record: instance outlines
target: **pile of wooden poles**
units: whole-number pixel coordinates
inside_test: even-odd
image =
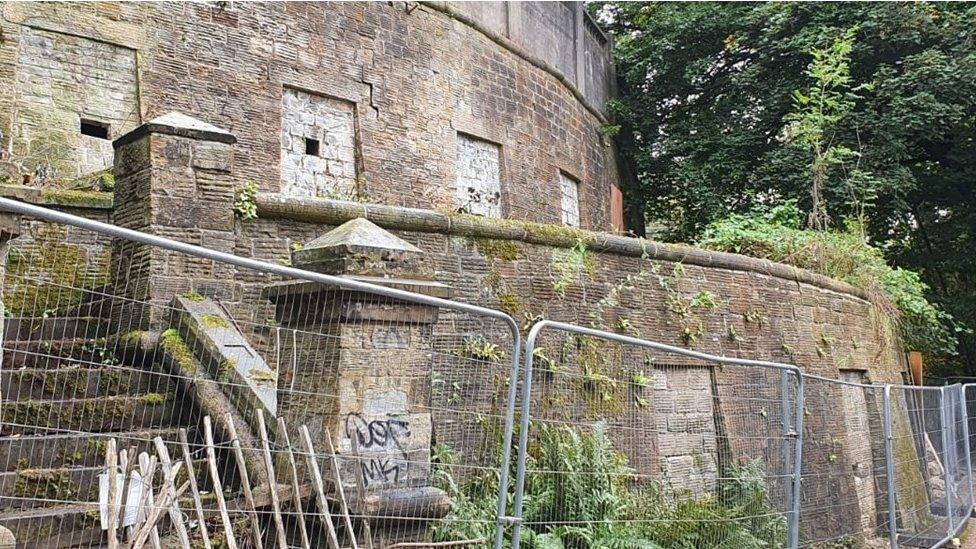
[[[106,529],[108,548],[142,549],[147,543],[154,549],[161,548],[159,528],[162,517],[168,515],[173,535],[181,547],[191,548],[190,537],[179,500],[188,490],[191,494],[198,526],[204,549],[212,549],[204,507],[196,479],[186,429],[179,429],[179,439],[184,461],[173,463],[164,440],[157,436],[153,441],[155,456],[142,451],[136,458],[136,446],[119,451],[115,438],[108,441],[105,463],[109,475]],[[316,500],[317,517],[325,529],[330,549],[341,549],[332,513],[326,496],[324,483],[308,428],[303,424],[299,429],[302,447]],[[207,415],[202,419],[207,468],[227,547],[237,549],[238,543],[225,497],[217,459],[211,418]],[[236,463],[250,528],[251,548],[264,549],[264,532],[245,464],[245,457],[232,417],[229,413],[226,420],[231,450]],[[263,459],[269,481],[268,488],[277,548],[290,547],[282,514],[274,464],[265,419],[261,410],[255,410]],[[302,491],[295,457],[284,420],[278,418],[278,443],[286,460],[291,483],[290,492],[302,549],[310,549],[319,545],[310,540],[303,509]],[[325,437],[331,464],[335,494],[338,501],[350,547],[359,549],[341,479],[340,465],[329,434]],[[123,514],[133,482],[137,466],[141,480],[141,494],[135,524],[123,526]],[[367,549],[373,549],[368,523],[363,519],[362,529],[367,538]],[[158,470],[162,472],[162,485],[156,489],[153,482]],[[188,479],[177,487],[177,480],[185,468]]]

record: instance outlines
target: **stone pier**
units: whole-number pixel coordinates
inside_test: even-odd
[[[278,389],[279,412],[292,430],[307,424],[317,451],[327,452],[329,437],[342,458],[342,479],[347,492],[365,514],[410,518],[442,516],[446,511],[446,495],[430,486],[431,415],[428,406],[431,384],[432,332],[439,315],[435,307],[307,281],[290,281],[266,287],[265,296],[276,304],[276,317],[282,329]],[[354,219],[319,237],[292,254],[295,267],[439,297],[450,297],[450,287],[432,281],[421,250],[364,219]],[[423,531],[401,525],[396,531],[399,540],[410,530]]]

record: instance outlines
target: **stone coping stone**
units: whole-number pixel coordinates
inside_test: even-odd
[[[198,140],[232,144],[236,143],[237,139],[233,134],[226,130],[187,115],[175,111],[149,120],[128,133],[121,136],[113,142],[113,147],[117,149],[125,145],[138,140],[150,134],[170,135]]]
[[[74,190],[68,189],[44,189],[18,184],[0,184],[0,197],[13,198],[31,204],[64,208],[99,209],[113,209],[114,195],[110,192]]]
[[[582,241],[590,251],[680,263],[716,269],[752,272],[805,284],[870,301],[868,292],[849,284],[814,272],[789,265],[732,253],[711,251],[687,245],[664,243],[625,236],[532,222],[502,219],[493,219],[463,214],[449,214],[430,210],[320,198],[298,198],[269,193],[258,193],[256,200],[258,216],[267,219],[282,219],[324,224],[339,225],[353,218],[363,217],[386,229],[503,240],[513,240],[550,247],[570,248]]]
[[[201,342],[210,360],[198,358],[203,365],[231,366],[226,373],[230,378],[232,385],[221,388],[239,391],[246,394],[238,395],[251,404],[260,405],[273,417],[277,414],[277,372],[268,365],[257,351],[250,344],[245,336],[217,303],[206,297],[200,300],[177,296],[173,303],[175,311],[180,313],[191,322],[182,322],[192,333],[192,339]],[[219,377],[219,372],[210,372],[215,378]],[[194,351],[200,351],[198,347],[193,345]],[[243,413],[249,410],[238,410]]]

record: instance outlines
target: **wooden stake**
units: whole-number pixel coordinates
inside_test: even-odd
[[[208,464],[213,484],[213,489],[224,528],[228,549],[237,549],[237,545],[234,537],[233,526],[231,522],[223,495],[214,448],[214,444],[211,421],[209,416],[205,416],[203,421],[204,425],[204,432]]]
[[[158,463],[156,455],[150,456],[143,451],[139,457],[142,490],[137,518],[133,530],[138,531],[141,523],[146,519],[148,506],[153,502],[153,491],[152,486],[153,480]],[[150,534],[150,540],[153,544],[153,547],[159,547],[158,529],[153,528]]]
[[[131,445],[127,453],[125,453],[125,465],[121,467],[123,475],[121,506],[120,516],[123,517],[116,526],[123,531],[127,531],[124,525],[127,512],[127,505],[132,482],[131,481],[132,474],[138,461],[137,448],[135,445]]]
[[[361,472],[363,465],[359,453],[358,442],[355,437],[350,437],[350,447],[356,463],[356,472],[355,477],[357,489],[359,496],[360,505],[365,509],[366,494],[366,490]],[[362,518],[367,545],[368,549],[374,549],[368,517],[364,516]],[[331,445],[331,437],[328,437],[330,447]],[[334,449],[331,453],[335,454]]]
[[[165,475],[163,484],[160,490],[160,494],[153,502],[153,506],[147,518],[146,522],[137,534],[132,545],[132,549],[142,549],[145,543],[150,536],[152,531],[157,529],[156,524],[162,516],[164,511],[171,508],[171,503],[179,498],[185,491],[189,485],[189,482],[184,483],[178,490],[174,484],[183,464],[179,462],[169,470]]]
[[[284,526],[280,509],[280,504],[276,487],[276,479],[263,412],[260,408],[255,410],[259,426],[259,432],[266,465],[269,484],[268,484],[272,506],[274,522],[275,522],[279,547],[288,547],[286,533]]]
[[[303,425],[300,428],[300,436],[303,442],[305,452],[309,470],[311,474],[319,508],[320,514],[320,519],[326,527],[328,535],[328,540],[332,549],[339,549],[338,540],[327,500],[325,496],[323,482],[315,455],[314,449],[307,426]],[[349,533],[353,548],[357,548],[354,532],[350,528]],[[346,518],[348,527],[350,523],[347,514]]]
[[[277,422],[278,428],[278,435],[282,438],[290,470],[292,482],[292,498],[299,526],[300,535],[302,540],[302,547],[305,549],[311,549],[311,544],[309,539],[304,517],[300,484],[296,465],[289,438],[287,432],[287,427],[283,418],[279,417]]]
[[[190,487],[200,527],[200,531],[203,538],[204,549],[212,549],[201,498],[196,481],[186,429],[182,428],[179,431],[179,438],[182,450],[185,465],[187,469]]]
[[[257,549],[262,549],[263,547],[261,524],[259,520],[247,470],[246,468],[244,455],[233,419],[232,414],[228,413],[226,418],[228,433],[231,439],[231,443],[239,474],[245,499],[249,507],[248,514],[250,520],[255,547]]]
[[[119,545],[117,534],[117,522],[116,499],[118,492],[118,488],[116,481],[118,471],[116,445],[116,440],[113,438],[108,441],[106,453],[106,467],[108,483],[108,499],[106,511],[107,517],[107,523],[108,545],[109,549],[118,549]]]
[[[336,492],[339,498],[340,508],[344,518],[345,525],[351,536],[353,549],[358,549],[358,544],[354,532],[351,520],[351,516],[346,499],[342,482],[338,457],[333,444],[331,434],[327,427],[325,430],[325,437],[327,449],[331,457],[331,464],[335,480]],[[368,537],[368,543],[371,543],[371,535],[368,523],[366,525],[366,533]]]
[[[190,547],[189,535],[183,522],[183,514],[176,499],[170,505],[168,509],[169,516],[178,539],[183,546]],[[174,468],[167,448],[162,438],[157,436],[153,441],[159,458],[164,477],[168,477]],[[176,466],[182,466],[178,462]]]

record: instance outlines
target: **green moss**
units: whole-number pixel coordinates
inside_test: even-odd
[[[500,289],[502,281],[500,272],[496,269],[493,266],[483,278],[483,286],[497,292]]]
[[[146,332],[139,330],[135,330],[125,334],[120,337],[120,341],[123,343],[132,343],[140,340]]]
[[[472,237],[467,240],[475,246],[478,251],[488,260],[494,260],[513,261],[518,259],[521,255],[521,246],[515,241],[511,240],[476,237]]]
[[[51,224],[42,224],[33,232],[33,240],[11,248],[4,280],[4,303],[11,316],[40,316],[79,304],[85,289],[101,286],[108,282],[109,257],[106,252],[93,258],[82,245],[65,243],[68,228]]]
[[[108,192],[91,191],[60,189],[41,189],[41,203],[48,205],[54,205],[87,208],[108,209],[113,207],[113,194]]]
[[[191,291],[184,294],[183,295],[184,298],[192,302],[201,302],[206,298],[200,294],[195,291]]]
[[[190,375],[194,375],[197,371],[195,362],[191,351],[176,330],[171,328],[163,332],[160,337],[160,345],[171,357],[179,366],[183,372]]]
[[[146,393],[142,398],[145,403],[149,405],[159,405],[165,403],[167,399],[167,395],[160,393]]]
[[[25,498],[43,499],[64,501],[75,499],[79,494],[78,486],[72,481],[69,474],[64,471],[54,471],[31,469],[18,471],[14,489],[15,493],[18,497]]]
[[[526,239],[530,241],[546,245],[557,246],[564,246],[571,242],[583,242],[587,244],[591,243],[595,239],[596,233],[590,232],[575,228],[552,224],[543,224],[527,222],[522,222],[526,232]]]
[[[237,363],[236,359],[230,358],[225,360],[219,365],[218,370],[217,377],[217,381],[222,382],[230,382],[230,375],[236,367]]]
[[[89,439],[87,444],[89,451],[97,455],[104,455],[107,449],[108,440],[103,438],[99,438],[97,439]]]
[[[220,328],[228,328],[230,325],[225,319],[219,316],[211,314],[205,314],[200,317],[200,322],[204,327],[213,329]]]
[[[514,317],[522,310],[522,302],[518,297],[512,294],[503,294],[499,296],[500,308],[509,315]]]

